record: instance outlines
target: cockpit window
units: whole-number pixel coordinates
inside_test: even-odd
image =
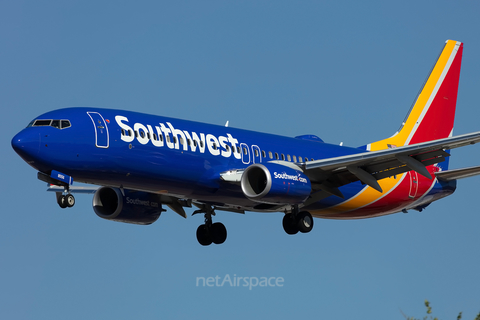
[[[51,124],[50,124],[52,127],[60,129],[60,120],[52,120]]]
[[[52,121],[53,120],[36,120],[33,125],[34,126],[50,126],[50,125]]]
[[[31,122],[28,126],[29,127],[48,126],[50,126],[59,129],[64,129],[72,126],[69,120],[53,120],[49,119],[49,120],[40,119]]]
[[[70,127],[71,125],[69,120],[61,120],[61,128],[64,129]]]

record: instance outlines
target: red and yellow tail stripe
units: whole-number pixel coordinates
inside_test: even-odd
[[[451,136],[453,129],[460,71],[463,46],[461,42],[448,40],[445,46],[401,129],[392,137],[369,144],[367,150],[374,151],[444,138]],[[313,212],[312,214],[318,216],[336,218],[368,217],[380,208],[384,213],[397,212],[407,204],[416,200],[430,190],[435,179],[430,180],[418,174],[418,192],[414,199],[408,196],[411,185],[411,177],[406,173],[380,180],[379,184],[384,192],[380,193],[371,187],[366,186],[355,196],[335,206]],[[434,171],[432,166],[428,171]],[[349,212],[346,216],[341,214]]]

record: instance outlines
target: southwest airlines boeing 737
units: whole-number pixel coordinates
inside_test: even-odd
[[[292,138],[128,111],[94,108],[69,108],[52,111],[39,116],[13,138],[12,145],[21,158],[38,171],[38,178],[48,183],[50,191],[56,192],[57,201],[61,208],[72,207],[75,202],[72,192],[93,192],[93,210],[100,217],[108,220],[145,225],[155,222],[166,207],[186,218],[185,207],[197,207],[193,214],[204,214],[205,222],[198,227],[196,236],[201,245],[220,244],[226,240],[227,232],[223,223],[211,221],[216,211],[245,212],[284,212],[283,227],[287,234],[306,233],[312,230],[314,222],[313,218],[352,219],[375,217],[413,209],[421,211],[431,203],[455,192],[457,179],[480,174],[480,167],[448,170],[450,150],[480,142],[480,132],[456,136],[452,136],[463,47],[461,42],[448,40],[433,69],[398,132],[391,137],[356,148],[330,144],[313,135],[305,135]],[[71,186],[74,181],[95,185],[91,188]]]

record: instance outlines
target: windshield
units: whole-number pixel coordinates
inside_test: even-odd
[[[62,129],[64,129],[72,126],[69,120],[63,120],[43,119],[38,119],[29,123],[28,127],[50,126],[51,126],[55,128]]]

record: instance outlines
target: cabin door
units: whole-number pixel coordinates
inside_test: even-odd
[[[107,124],[103,117],[97,112],[87,112],[93,123],[95,131],[95,143],[96,147],[101,148],[108,148],[109,146],[109,136]]]
[[[418,189],[418,176],[417,172],[413,171],[409,171],[408,173],[410,180],[410,186],[409,197],[413,199],[416,197]]]

